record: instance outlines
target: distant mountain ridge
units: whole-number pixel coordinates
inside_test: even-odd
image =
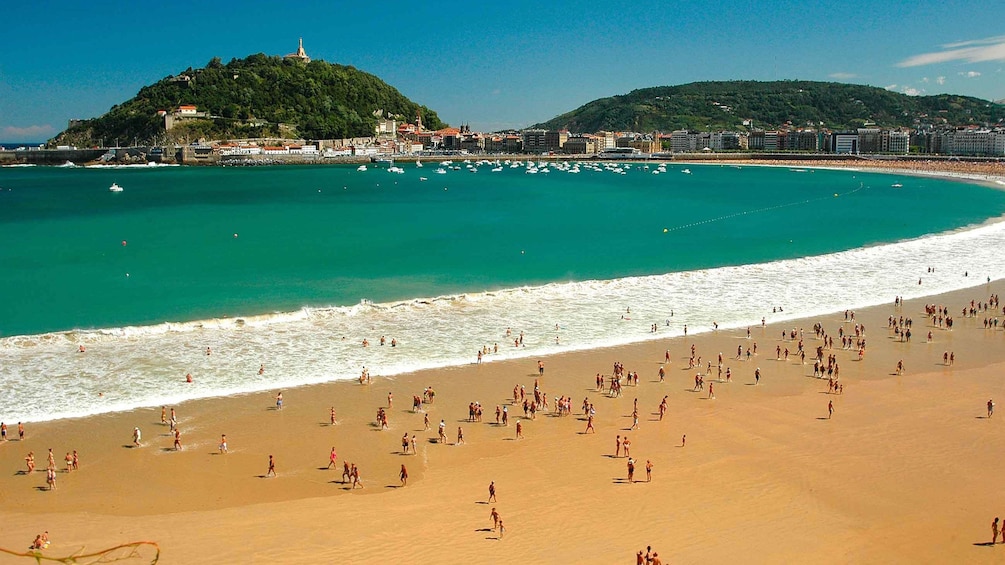
[[[208,139],[286,137],[314,139],[330,139],[373,136],[378,119],[375,110],[413,123],[419,113],[425,126],[437,129],[444,125],[433,111],[410,100],[376,76],[351,67],[315,60],[308,62],[281,57],[256,54],[224,64],[216,57],[200,70],[191,68],[142,88],[135,97],[113,107],[101,117],[76,123],[53,139],[55,143],[85,146],[111,142],[151,144]],[[199,119],[180,120],[169,132],[164,129],[164,117],[158,111],[174,112],[182,105],[196,106]]]
[[[960,125],[973,124],[1001,124],[1005,118],[1005,105],[971,97],[946,94],[927,96],[910,96],[875,87],[840,83],[838,82],[794,81],[714,81],[638,89],[627,94],[598,99],[533,127],[547,129],[567,129],[572,132],[589,133],[598,131],[707,130],[737,129],[743,126],[744,120],[752,120],[754,127],[772,129],[788,124],[794,127],[813,126],[840,129],[861,127],[868,123],[883,127],[913,127],[921,123]]]

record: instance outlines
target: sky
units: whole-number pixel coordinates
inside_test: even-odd
[[[1005,99],[1005,2],[941,0],[811,1],[616,1],[394,2],[287,2],[248,0],[237,2],[51,2],[6,2],[0,12],[0,142],[45,141],[66,128],[68,118],[94,118],[134,96],[141,87],[219,57],[225,62],[257,53],[281,55],[295,51],[299,37],[311,58],[348,65],[376,75],[414,101],[427,106],[452,125],[469,124],[476,132],[521,128],[552,118],[601,97],[623,94],[639,88],[713,80],[820,80],[872,85],[912,95],[953,93],[993,100]]]

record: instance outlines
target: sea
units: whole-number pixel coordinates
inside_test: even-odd
[[[814,316],[966,288],[1005,277],[1005,190],[946,179],[858,171],[755,166],[454,160],[446,162],[276,167],[0,167],[0,368],[0,420],[32,422],[76,417],[355,378],[365,369],[376,378],[474,363],[480,350],[486,362],[617,345],[722,330]]]

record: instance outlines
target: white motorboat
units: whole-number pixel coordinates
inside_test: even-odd
[[[111,192],[122,192],[124,189],[116,183],[113,183],[109,188],[110,193]]]
[[[358,172],[363,172],[367,171],[367,169],[366,165],[360,165],[357,169]]]

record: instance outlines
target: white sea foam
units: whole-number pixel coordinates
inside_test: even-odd
[[[357,377],[364,366],[376,377],[471,363],[482,346],[500,350],[485,357],[485,361],[545,355],[556,352],[602,347],[681,335],[686,323],[690,334],[709,331],[714,320],[721,330],[757,325],[763,316],[774,322],[891,302],[898,295],[909,299],[970,287],[1005,275],[1005,223],[995,222],[973,228],[891,244],[793,260],[629,278],[559,283],[376,304],[367,302],[345,307],[309,308],[278,314],[0,338],[0,421],[38,421],[177,403],[188,399],[239,394]],[[515,348],[513,341],[523,332],[525,345]],[[784,313],[772,314],[772,306],[784,307]],[[184,383],[186,373],[193,374],[194,383]],[[655,322],[660,330],[654,335],[649,330]],[[87,353],[76,353],[79,345],[85,345]],[[382,334],[388,344],[378,345]],[[360,346],[365,337],[371,346]]]

